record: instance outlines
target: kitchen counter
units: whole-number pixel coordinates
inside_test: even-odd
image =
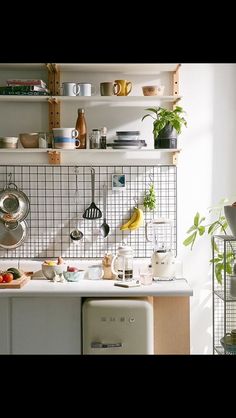
[[[55,283],[42,278],[41,264],[42,260],[16,260],[5,259],[0,262],[0,269],[5,270],[10,267],[16,267],[26,272],[31,271],[35,273],[29,282],[20,289],[0,289],[0,354],[41,354],[76,354],[81,354],[81,321],[83,298],[90,297],[96,298],[115,297],[148,297],[149,302],[153,305],[154,333],[154,354],[190,354],[190,298],[193,294],[193,290],[180,272],[176,280],[154,282],[150,285],[128,288],[114,286],[114,280],[92,280],[84,279],[78,282]],[[94,262],[98,264],[99,260],[67,260],[67,264],[85,269]],[[138,267],[145,260],[139,259],[134,262],[134,276],[137,277]]]
[[[79,297],[122,297],[163,296],[177,297],[182,296],[193,296],[193,291],[185,279],[179,279],[167,282],[168,281],[153,282],[153,285],[141,285],[140,287],[126,288],[114,286],[114,280],[82,280],[78,282],[74,282],[56,283],[46,280],[31,279],[27,284],[20,289],[0,289],[0,297],[34,297],[44,296]]]

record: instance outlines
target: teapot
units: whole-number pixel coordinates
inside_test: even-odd
[[[117,280],[128,281],[132,280],[133,278],[133,249],[129,246],[123,244],[119,246],[117,251],[117,255],[113,258],[111,266],[112,273],[116,275]]]

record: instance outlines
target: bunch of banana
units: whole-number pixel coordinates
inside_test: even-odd
[[[127,229],[131,230],[135,230],[139,228],[139,227],[143,225],[143,217],[144,219],[143,211],[140,209],[136,207],[135,206],[134,212],[133,212],[131,217],[128,222],[127,222],[120,227],[121,230],[127,230]]]

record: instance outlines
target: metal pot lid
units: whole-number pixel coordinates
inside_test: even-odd
[[[21,222],[7,223],[0,222],[0,247],[7,249],[14,249],[21,245],[22,245],[26,238],[28,233],[28,226],[25,220]]]

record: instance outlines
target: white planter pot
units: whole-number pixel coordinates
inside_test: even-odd
[[[236,206],[232,206],[228,205],[229,206],[224,206],[224,211],[226,219],[231,230],[233,236],[236,237]]]

